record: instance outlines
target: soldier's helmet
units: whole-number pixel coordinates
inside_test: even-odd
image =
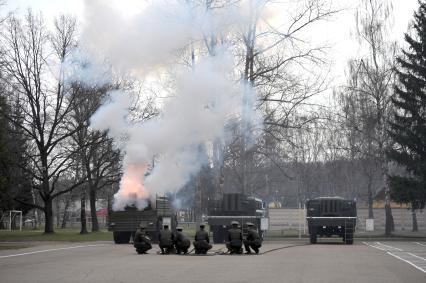
[[[239,224],[239,222],[237,221],[232,221],[231,224],[233,226],[238,226]]]
[[[176,230],[178,231],[182,231],[183,230],[182,227],[177,227]]]
[[[199,226],[200,228],[204,228],[205,226],[204,222],[203,224],[202,222]]]
[[[250,222],[247,222],[246,225],[250,227],[254,226],[254,224]]]
[[[169,228],[169,225],[168,224],[164,224],[163,226],[165,229]]]

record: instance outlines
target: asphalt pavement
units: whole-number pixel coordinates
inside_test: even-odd
[[[260,255],[232,255],[222,254],[225,250],[224,245],[215,245],[211,254],[206,256],[186,255],[159,255],[156,245],[147,255],[137,255],[132,245],[115,245],[109,242],[53,244],[14,250],[0,250],[0,282],[162,282],[201,282],[205,283],[230,282],[310,282],[365,282],[390,283],[411,282],[415,283],[426,282],[426,242],[357,242],[353,245],[345,245],[339,242],[329,242],[312,245],[299,241],[278,242],[264,243]]]

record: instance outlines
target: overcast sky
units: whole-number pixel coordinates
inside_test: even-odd
[[[331,74],[334,79],[332,83],[337,84],[344,82],[344,74],[347,64],[348,59],[355,54],[359,52],[357,43],[353,35],[355,30],[355,8],[359,0],[333,0],[333,8],[344,9],[331,20],[317,24],[312,30],[312,40],[314,44],[326,42],[331,46],[327,55],[332,63],[331,66]],[[14,10],[23,13],[29,7],[35,10],[40,10],[44,14],[48,21],[57,15],[64,13],[73,14],[83,22],[84,6],[84,0],[6,0],[6,6],[3,11]],[[417,0],[392,0],[394,16],[393,32],[391,33],[392,39],[403,43],[403,34],[407,29],[409,23],[412,19],[413,13],[417,8]],[[142,0],[105,0],[105,2],[112,2],[115,7],[125,13],[132,14],[140,10]]]

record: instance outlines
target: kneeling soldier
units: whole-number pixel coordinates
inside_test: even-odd
[[[159,245],[162,254],[169,254],[173,248],[174,246],[174,234],[169,229],[168,225],[164,225],[164,229],[160,231],[158,239],[159,239]]]
[[[134,247],[135,247],[138,254],[146,254],[148,250],[149,250],[152,248],[151,239],[146,235],[145,231],[145,227],[141,224],[135,234],[134,239]]]
[[[190,241],[182,232],[182,228],[180,227],[175,228],[177,229],[175,241],[176,254],[180,254],[182,252],[185,254],[187,254],[190,246]]]
[[[254,224],[249,222],[247,224],[248,228],[248,232],[245,240],[244,241],[244,245],[246,252],[246,254],[250,254],[251,252],[250,247],[254,250],[257,255],[259,253],[259,249],[261,246],[261,239],[257,231],[254,227]]]
[[[205,226],[204,224],[200,224],[200,230],[196,232],[195,237],[194,246],[196,255],[197,254],[206,254],[208,250],[209,250],[213,247],[212,246],[209,242],[209,238],[208,233],[204,230]]]
[[[231,222],[232,228],[228,230],[228,242],[227,240],[226,246],[231,254],[236,254],[234,253],[241,254],[242,252],[242,242],[243,238],[242,236],[242,232],[238,227],[239,223],[237,221],[233,221]]]

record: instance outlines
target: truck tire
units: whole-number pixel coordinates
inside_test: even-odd
[[[129,242],[130,237],[131,233],[129,232],[120,232],[114,231],[113,234],[114,242],[117,244],[128,244]]]
[[[226,230],[224,229],[220,226],[213,226],[213,230],[212,228],[213,234],[213,242],[217,244],[222,243],[224,242],[226,234]]]
[[[317,234],[314,232],[313,231],[310,235],[310,243],[312,244],[316,244],[317,242]]]
[[[345,241],[346,244],[351,245],[353,244],[353,235],[351,232],[350,234],[346,234],[346,237],[344,237]]]

